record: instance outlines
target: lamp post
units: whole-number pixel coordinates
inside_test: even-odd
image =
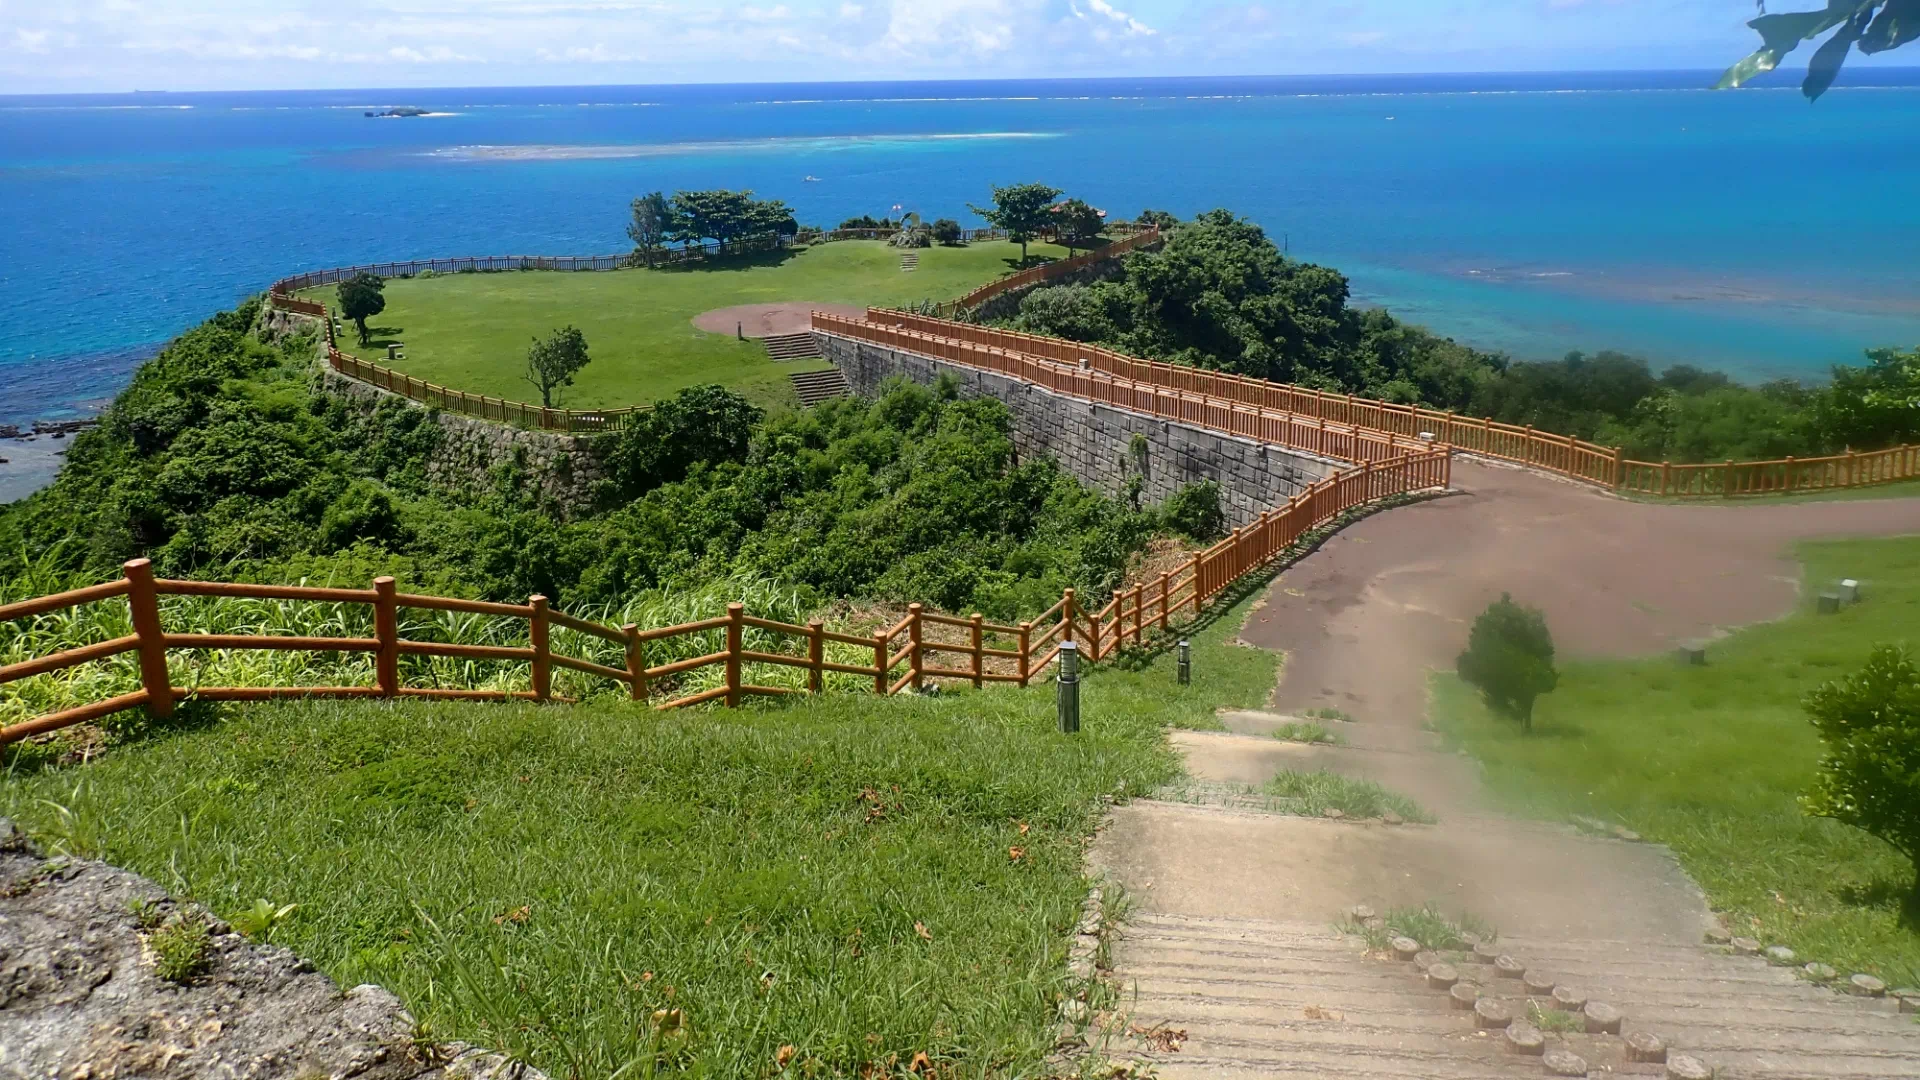
[[[1076,734],[1080,728],[1079,671],[1078,646],[1073,642],[1062,642],[1059,653],[1059,671],[1057,681],[1057,702],[1059,730],[1065,734]]]

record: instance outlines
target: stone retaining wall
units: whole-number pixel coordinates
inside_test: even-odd
[[[897,375],[928,385],[945,373],[955,377],[964,395],[993,397],[1007,404],[1014,415],[1014,443],[1019,453],[1052,455],[1080,480],[1110,495],[1124,495],[1130,475],[1141,475],[1145,502],[1162,501],[1189,484],[1211,479],[1221,486],[1223,508],[1231,526],[1241,526],[1339,469],[1339,464],[1243,438],[1076,399],[1007,376],[815,331],[824,356],[840,368],[857,394],[872,395],[886,378]],[[1145,455],[1135,454],[1135,436],[1143,439]]]

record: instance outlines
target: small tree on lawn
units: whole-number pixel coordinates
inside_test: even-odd
[[[539,391],[543,407],[555,407],[559,388],[572,385],[574,375],[590,362],[587,343],[581,331],[570,325],[554,331],[544,339],[535,339],[529,349],[526,379]]]
[[[1093,242],[1103,231],[1105,223],[1100,211],[1080,199],[1070,199],[1053,208],[1056,228],[1062,240],[1071,251],[1081,244],[1091,247]]]
[[[366,346],[370,338],[366,320],[384,311],[384,279],[374,274],[363,272],[338,284],[338,299],[342,314],[355,324],[360,344]]]
[[[1468,648],[1456,659],[1459,676],[1480,690],[1491,708],[1521,722],[1524,729],[1531,730],[1535,699],[1557,687],[1557,673],[1554,667],[1554,647],[1542,612],[1515,603],[1506,593],[1477,618],[1471,630]]]
[[[663,192],[654,192],[635,199],[631,205],[631,219],[626,232],[635,245],[634,255],[649,268],[653,266],[657,251],[664,246],[674,223],[674,215],[668,199]]]
[[[1826,747],[1811,790],[1800,800],[1806,812],[1857,827],[1888,843],[1914,864],[1916,877],[1905,903],[1908,922],[1920,922],[1920,670],[1910,653],[1888,644],[1875,649],[1860,673],[1823,685],[1808,696],[1804,706]]]
[[[931,227],[933,239],[943,246],[957,246],[961,244],[963,232],[961,225],[954,219],[941,218],[935,221]]]
[[[1037,183],[993,187],[994,206],[987,208],[970,206],[971,210],[995,227],[1006,231],[1011,239],[1021,245],[1021,264],[1025,265],[1028,255],[1027,245],[1033,235],[1042,231],[1054,222],[1049,207],[1061,193],[1060,189]]]

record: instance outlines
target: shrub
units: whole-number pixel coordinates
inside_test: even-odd
[[[1184,486],[1161,504],[1160,515],[1165,527],[1200,543],[1209,543],[1219,539],[1226,534],[1226,521],[1221,502],[1221,492],[1217,482],[1210,480]]]
[[[1887,644],[1874,650],[1861,672],[1818,688],[1809,695],[1804,706],[1827,748],[1811,789],[1801,800],[1808,814],[1830,818],[1863,830],[1889,844],[1915,864],[1916,878],[1906,900],[1909,919],[1920,916],[1920,669],[1909,652]]]
[[[961,244],[963,232],[960,224],[954,219],[943,218],[935,221],[931,227],[933,239],[945,246],[957,246]]]
[[[1531,730],[1535,698],[1555,688],[1554,647],[1542,612],[1514,603],[1509,594],[1504,595],[1477,618],[1471,630],[1468,648],[1457,658],[1457,669],[1462,679],[1479,688],[1491,708],[1521,722],[1524,729]]]
[[[154,931],[149,937],[148,944],[154,958],[155,972],[158,977],[169,982],[185,983],[204,970],[209,961],[210,935],[206,922],[189,914],[184,914]]]

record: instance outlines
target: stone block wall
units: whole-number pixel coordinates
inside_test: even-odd
[[[1068,397],[1010,377],[816,331],[823,354],[843,372],[856,393],[872,396],[884,380],[896,374],[926,385],[949,373],[958,381],[962,395],[993,397],[1007,404],[1014,415],[1014,443],[1019,453],[1052,455],[1079,479],[1108,495],[1124,495],[1130,474],[1143,476],[1145,502],[1159,502],[1189,484],[1211,479],[1221,486],[1223,508],[1231,525],[1238,527],[1336,471],[1339,464],[1230,435]],[[1144,461],[1134,451],[1134,436],[1144,438]]]
[[[603,454],[595,437],[526,430],[496,422],[439,411],[434,419],[442,434],[426,465],[427,476],[436,486],[452,492],[470,492],[489,488],[494,468],[519,460],[542,500],[567,517],[591,512],[596,487],[608,475]],[[372,410],[384,397],[402,401],[410,408],[427,408],[417,402],[323,368],[321,377],[325,391]]]

